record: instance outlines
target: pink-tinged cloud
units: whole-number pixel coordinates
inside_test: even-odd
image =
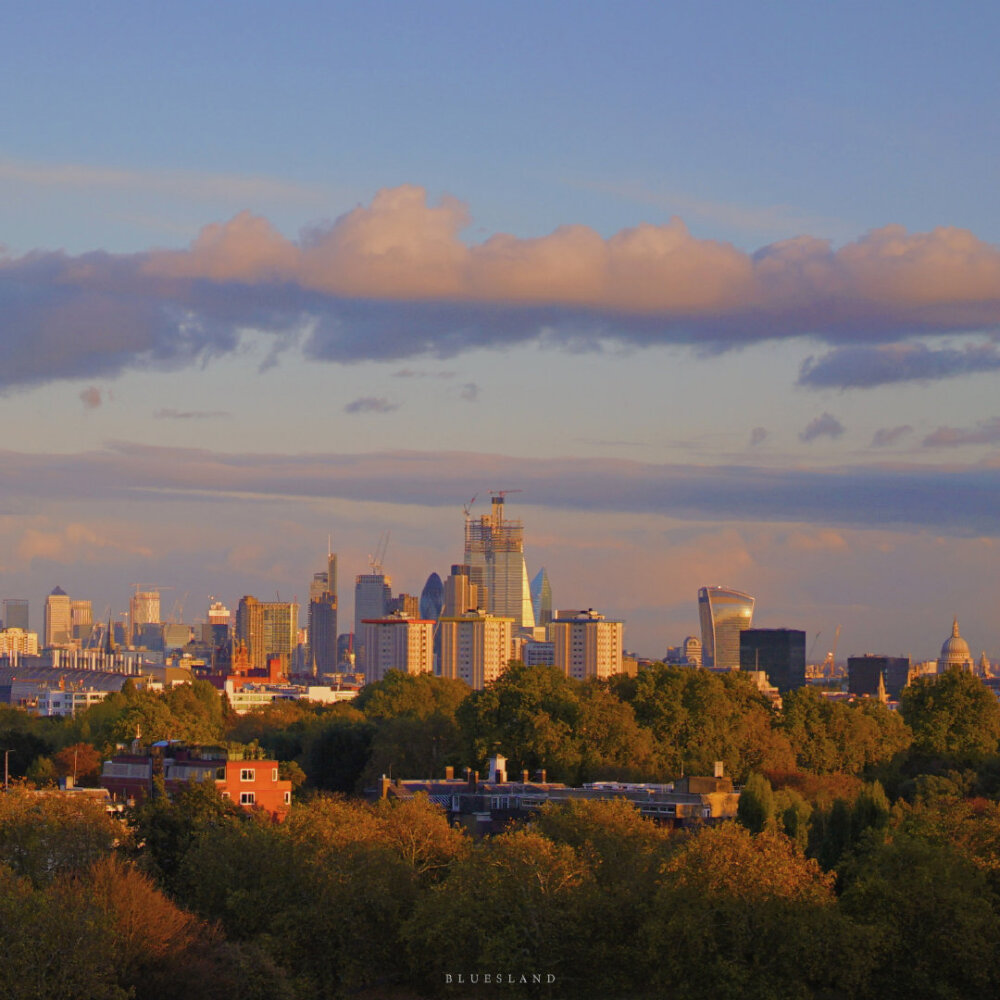
[[[100,407],[102,402],[102,393],[100,389],[94,386],[90,386],[80,391],[79,397],[85,409],[95,409]]]
[[[827,411],[813,419],[799,435],[801,441],[808,443],[823,437],[837,438],[843,434],[845,429],[839,420]]]
[[[914,235],[895,225],[876,230],[837,250],[824,239],[802,236],[747,253],[728,243],[696,238],[678,218],[665,225],[642,224],[606,238],[584,225],[566,225],[545,236],[528,239],[500,233],[474,245],[461,239],[471,215],[462,203],[448,196],[432,206],[422,188],[405,186],[379,192],[371,202],[292,241],[250,212],[205,227],[189,249],[128,255],[36,253],[0,261],[0,302],[5,360],[0,385],[24,385],[57,378],[115,374],[129,368],[178,368],[237,350],[244,328],[274,334],[276,352],[302,336],[308,357],[336,362],[452,355],[477,346],[502,347],[539,339],[576,347],[610,340],[631,345],[678,343],[713,352],[769,339],[813,336],[833,346],[831,354],[808,362],[800,377],[801,384],[858,386],[963,373],[997,361],[991,346],[930,351],[912,340],[916,335],[1000,331],[1000,249],[954,227]]]
[[[942,426],[924,438],[923,447],[952,447],[968,445],[991,445],[1000,443],[1000,417],[995,417],[988,420],[978,422],[974,428],[959,428]]]
[[[886,447],[894,445],[904,438],[913,433],[914,428],[910,425],[901,425],[890,428],[880,428],[874,433],[871,447]]]

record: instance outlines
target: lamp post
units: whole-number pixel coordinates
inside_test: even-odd
[[[12,748],[4,749],[4,790],[7,791],[9,787],[9,756],[12,752],[16,752]]]

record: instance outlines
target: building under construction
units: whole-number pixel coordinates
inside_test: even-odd
[[[531,628],[535,623],[531,600],[529,583],[524,556],[524,529],[521,521],[504,519],[504,498],[507,491],[496,491],[491,494],[491,512],[474,518],[466,509],[464,563],[470,567],[470,582],[487,589],[488,611],[496,616],[513,618],[516,626]]]

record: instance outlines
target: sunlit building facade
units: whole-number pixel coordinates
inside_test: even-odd
[[[623,672],[623,636],[624,624],[621,620],[609,619],[591,609],[585,611],[560,613],[549,625],[549,633],[553,648],[553,665],[565,672],[566,676],[579,680],[594,678],[604,679]]]
[[[740,632],[751,627],[755,601],[750,595],[728,588],[715,586],[701,588],[698,593],[699,615],[702,633],[702,663],[704,667],[719,670],[738,670],[740,666]]]
[[[507,668],[512,657],[512,640],[513,618],[492,616],[483,610],[474,610],[452,617],[442,617],[438,626],[441,639],[440,668],[441,676],[463,680],[472,688],[478,690],[498,679]]]

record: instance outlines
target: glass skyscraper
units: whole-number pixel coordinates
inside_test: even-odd
[[[736,670],[740,668],[740,633],[751,626],[755,600],[750,595],[724,587],[703,587],[698,592],[699,615],[702,633],[702,662],[705,667],[720,670]]]

